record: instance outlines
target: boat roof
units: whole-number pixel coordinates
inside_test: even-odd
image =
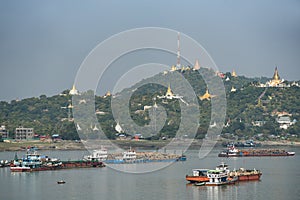
[[[223,172],[223,170],[209,170],[210,173]]]
[[[211,169],[191,169],[194,171],[209,171]]]

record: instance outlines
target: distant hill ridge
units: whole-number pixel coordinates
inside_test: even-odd
[[[225,137],[235,137],[247,139],[252,138],[258,138],[263,139],[272,135],[286,137],[297,137],[300,132],[299,118],[300,108],[300,102],[298,98],[300,95],[300,88],[291,82],[285,81],[285,83],[291,87],[269,87],[271,88],[257,87],[260,83],[264,83],[271,79],[263,77],[259,78],[248,78],[244,76],[240,76],[234,77],[230,72],[222,74],[226,95],[227,104],[226,109],[227,110],[222,133]],[[198,97],[202,96],[206,93],[207,86],[201,75],[202,74],[213,77],[217,75],[208,69],[200,68],[201,72],[190,70],[177,70],[177,72],[167,72],[158,74],[148,79],[142,81],[129,88],[125,89],[121,92],[113,95],[121,96],[132,91],[134,91],[130,99],[130,105],[129,107],[131,118],[137,125],[146,127],[151,125],[151,112],[154,104],[164,107],[167,112],[166,116],[162,115],[156,115],[157,127],[152,127],[154,131],[160,131],[151,138],[156,139],[164,137],[173,137],[180,124],[180,99],[175,99],[157,98],[165,95],[168,88],[158,84],[144,84],[151,80],[155,83],[164,80],[167,86],[171,79],[173,84],[170,85],[170,89],[176,88],[176,92],[179,96],[184,87],[182,87],[181,82],[173,73],[180,73],[181,77],[187,80]],[[49,97],[42,95],[38,97],[27,98],[19,101],[15,100],[10,102],[0,101],[0,125],[5,125],[9,131],[12,138],[15,128],[19,126],[34,128],[35,133],[42,135],[60,134],[65,139],[79,139],[76,129],[77,125],[72,121],[72,97],[69,93],[69,90],[65,90],[60,94]],[[112,115],[110,105],[112,96],[108,95],[106,96],[96,96],[96,112],[100,125],[90,123],[88,118],[85,120],[84,125],[79,128],[79,132],[82,131],[87,132],[86,137],[94,138],[98,138],[98,132],[100,128],[104,131],[108,138],[113,139],[117,137],[117,133],[115,129],[117,122]],[[210,100],[197,98],[198,105],[188,105],[191,106],[198,106],[200,111],[199,126],[196,136],[198,138],[203,138],[207,130],[208,126],[213,126],[210,121]],[[278,118],[276,113],[283,111],[290,114],[291,121],[295,123],[287,129],[281,129],[276,119]],[[133,129],[127,128],[124,134],[144,134]],[[182,124],[186,129],[189,133],[189,123]],[[196,114],[191,113],[188,117],[195,118]],[[86,103],[83,92],[82,104]],[[159,122],[166,122],[160,125]],[[159,127],[162,129],[155,129]]]

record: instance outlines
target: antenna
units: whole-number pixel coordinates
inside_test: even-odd
[[[180,68],[181,67],[180,60],[180,32],[178,32],[177,45],[178,46],[177,53],[177,68]]]

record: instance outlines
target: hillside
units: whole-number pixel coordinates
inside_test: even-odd
[[[130,88],[124,90],[113,97],[115,109],[119,110],[117,116],[113,117],[111,107],[112,96],[102,97],[96,95],[95,100],[97,117],[101,127],[95,127],[95,123],[88,117],[81,123],[80,132],[85,132],[81,137],[99,138],[99,128],[103,130],[109,139],[113,139],[117,137],[115,129],[117,118],[123,119],[129,107],[122,107],[122,99],[130,98],[129,105],[130,120],[134,120],[126,126],[127,120],[120,122],[126,134],[141,134],[145,137],[156,139],[164,137],[174,137],[177,130],[182,129],[186,132],[180,137],[193,137],[194,127],[195,122],[199,122],[196,132],[196,138],[203,138],[209,126],[215,126],[211,120],[211,100],[203,100],[185,95],[194,93],[198,96],[202,96],[205,92],[207,87],[203,77],[210,80],[210,84],[214,85],[218,79],[224,83],[227,103],[218,108],[226,110],[226,114],[222,136],[229,138],[239,138],[247,139],[251,138],[264,139],[276,136],[287,137],[295,140],[300,134],[299,116],[300,110],[300,88],[287,81],[285,83],[291,87],[257,87],[259,82],[264,83],[269,79],[264,77],[260,78],[249,78],[242,76],[235,77],[228,73],[221,79],[210,70],[201,67],[200,72],[191,70],[163,73],[142,81]],[[60,94],[50,97],[43,95],[18,101],[14,100],[10,102],[0,101],[0,125],[5,125],[13,138],[15,128],[19,126],[28,127],[33,127],[36,133],[40,135],[47,135],[60,134],[63,139],[79,139],[72,117],[71,107],[72,97],[67,89]],[[281,129],[276,121],[279,112],[287,112],[294,124],[286,129]],[[163,83],[170,86],[173,91],[173,95],[184,96],[180,99],[176,98],[170,99],[161,97],[166,95],[167,87],[154,83]],[[89,99],[85,97],[88,92],[81,94],[81,106],[88,106]],[[191,88],[184,87],[181,80],[187,80]],[[217,103],[219,97],[212,97]],[[208,92],[214,92],[214,87]]]

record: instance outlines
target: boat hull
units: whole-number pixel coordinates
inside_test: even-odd
[[[254,175],[242,175],[238,176],[238,181],[253,181],[260,180],[260,178],[261,174],[258,174]]]
[[[27,167],[21,166],[23,167],[15,166],[11,166],[10,168],[11,172],[27,172],[42,171],[59,170],[63,169],[82,168],[102,167],[106,166],[101,162],[83,161],[62,161],[62,164],[58,166],[42,166],[34,168]]]
[[[239,152],[241,153],[233,154],[226,154],[222,153],[218,154],[218,157],[266,157],[283,156],[293,156],[296,154],[294,153],[288,153],[290,152],[284,153],[260,153],[250,154]]]
[[[30,172],[31,170],[31,168],[29,167],[10,167],[11,172]]]
[[[190,183],[194,183],[207,182],[209,181],[209,178],[206,176],[188,176],[187,174],[186,179],[186,180],[190,182]]]

